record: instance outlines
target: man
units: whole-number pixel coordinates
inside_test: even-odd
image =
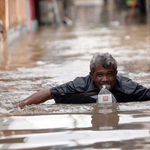
[[[85,77],[78,77],[74,80],[53,88],[44,90],[45,91],[40,91],[32,95],[26,99],[22,101],[18,102],[13,105],[18,106],[22,108],[26,105],[37,104],[44,102],[50,99],[54,99],[56,103],[72,103],[76,104],[87,103],[93,103],[97,101],[97,96],[103,85],[105,85],[108,90],[114,95],[118,103],[119,102],[140,101],[150,100],[150,90],[137,83],[132,81],[131,79],[117,75],[118,71],[117,70],[117,63],[115,59],[108,53],[104,53],[102,54],[96,53],[93,57],[90,63],[90,74]]]

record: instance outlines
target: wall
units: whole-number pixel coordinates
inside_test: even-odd
[[[25,0],[0,0],[0,18],[3,22],[4,31],[4,35],[5,41],[7,38],[8,42],[14,38],[20,35],[19,31],[16,35],[15,30],[17,29],[22,30],[22,25],[24,26],[23,29],[24,27],[23,31],[27,29],[25,29],[26,19],[26,15],[25,4]],[[19,24],[19,28],[18,26]]]

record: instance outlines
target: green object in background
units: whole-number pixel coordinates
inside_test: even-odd
[[[126,0],[127,7],[128,6],[132,6],[134,2],[134,0]]]

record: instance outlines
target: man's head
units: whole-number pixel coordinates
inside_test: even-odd
[[[106,85],[106,87],[108,90],[112,89],[113,85],[114,86],[116,78],[117,72],[117,63],[115,59],[108,53],[101,53],[103,54],[96,53],[93,57],[90,63],[90,75],[97,88],[101,89],[103,85]]]

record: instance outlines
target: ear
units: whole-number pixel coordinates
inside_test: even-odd
[[[116,76],[118,73],[118,71],[116,71]]]
[[[91,72],[89,72],[90,77],[91,76],[93,82],[93,76]]]

